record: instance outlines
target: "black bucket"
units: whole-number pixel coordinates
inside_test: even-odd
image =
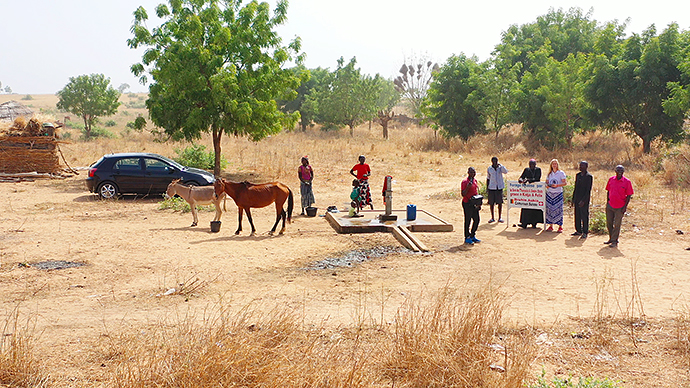
[[[317,213],[318,209],[319,208],[313,207],[307,207],[306,210],[307,216],[311,217],[315,217]]]
[[[212,233],[216,233],[220,231],[221,223],[221,221],[211,221],[210,224],[211,231]]]

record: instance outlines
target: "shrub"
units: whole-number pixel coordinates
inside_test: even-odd
[[[22,100],[33,100],[34,98],[29,94],[25,95],[23,98],[22,96]]]
[[[604,211],[600,210],[597,210],[591,213],[589,227],[590,233],[603,234],[609,233],[606,226],[606,215]]]
[[[136,109],[145,109],[146,107],[145,103],[146,102],[137,100],[138,101],[133,101],[125,102],[124,104],[127,108]]]
[[[99,127],[93,126],[90,133],[88,137],[82,125],[82,130],[81,128],[82,133],[81,140],[87,140],[99,138],[116,138],[115,134],[106,129]]]
[[[619,388],[618,382],[605,378],[602,380],[591,378],[578,378],[577,384],[572,376],[564,379],[554,377],[553,381],[548,381],[545,377],[545,372],[544,371],[535,384],[528,385],[528,388],[599,388]]]
[[[184,150],[174,149],[178,156],[179,157],[173,158],[177,162],[186,166],[210,170],[214,169],[215,161],[215,156],[214,152],[205,152],[206,146],[194,144],[187,147]],[[220,166],[223,170],[227,165],[227,160],[221,156]]]
[[[113,120],[109,120],[105,122],[105,126],[108,127],[113,127],[117,125],[117,123]]]
[[[186,202],[183,198],[177,197],[173,197],[164,199],[159,205],[159,210],[166,210],[170,209],[177,212],[186,213],[190,212],[191,208],[188,202]],[[197,210],[202,211],[209,211],[207,212],[215,211],[215,208],[212,204],[207,206],[197,206]]]
[[[68,127],[83,130],[85,127],[83,123],[78,121],[74,121],[68,120],[65,125]]]

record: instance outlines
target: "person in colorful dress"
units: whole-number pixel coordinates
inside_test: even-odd
[[[563,187],[567,184],[565,172],[559,169],[559,163],[557,159],[552,159],[550,163],[550,169],[546,181],[547,185],[546,200],[546,211],[545,224],[549,225],[547,229],[549,231],[553,231],[553,225],[555,224],[559,225],[558,232],[563,232],[563,206],[564,202],[563,191]]]
[[[303,156],[301,159],[301,164],[298,169],[298,177],[300,180],[300,186],[301,202],[302,210],[301,215],[305,215],[305,209],[315,203],[312,185],[314,177],[314,172],[310,164],[307,156]]]
[[[371,208],[372,211],[374,209],[373,204],[371,197],[369,182],[369,178],[371,174],[371,170],[369,165],[365,163],[366,159],[364,155],[360,155],[358,159],[360,163],[356,164],[350,171],[350,174],[354,176],[358,179],[359,183],[360,196],[359,201],[359,207],[362,208],[368,204]]]

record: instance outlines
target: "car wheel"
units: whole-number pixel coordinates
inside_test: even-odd
[[[104,182],[98,185],[98,194],[101,199],[111,199],[115,198],[118,194],[118,189],[117,185],[111,182]]]
[[[190,186],[200,186],[198,185],[200,184],[195,181],[187,181],[182,183],[185,185]]]

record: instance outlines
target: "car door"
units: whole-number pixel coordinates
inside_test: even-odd
[[[139,188],[143,182],[144,177],[143,164],[139,157],[126,157],[128,158],[123,158],[116,161],[113,167],[113,177],[121,193],[139,193]]]
[[[153,193],[162,193],[166,191],[168,185],[174,178],[179,177],[179,174],[175,174],[176,170],[174,167],[163,161],[155,158],[144,158],[145,172],[146,181],[148,192]]]

